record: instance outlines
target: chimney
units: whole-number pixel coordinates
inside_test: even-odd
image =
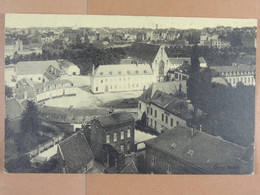
[[[192,125],[191,132],[191,136],[192,138],[195,134],[196,130],[196,126],[194,125]]]
[[[143,97],[145,101],[146,98],[146,89],[144,85],[143,92]]]
[[[202,125],[200,123],[200,132],[202,132]]]
[[[92,76],[94,76],[95,69],[95,65],[93,65],[92,68]]]
[[[27,95],[27,91],[25,89],[24,94],[24,99],[26,100],[28,96]]]

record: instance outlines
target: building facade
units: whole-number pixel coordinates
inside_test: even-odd
[[[145,87],[148,88],[152,83],[156,82],[155,77],[149,64],[122,64],[118,65],[100,65],[95,71],[94,67],[91,79],[91,91],[94,93],[115,92],[124,91],[141,90]]]
[[[233,64],[232,66],[211,66],[210,68],[214,70],[220,74],[220,76],[224,77],[229,84],[233,87],[236,87],[239,82],[242,83],[247,86],[255,86],[256,82],[255,78],[256,70],[256,66],[254,65],[250,66],[246,65],[237,65]]]
[[[134,119],[130,113],[123,112],[119,113],[114,113],[104,116],[102,116],[96,119],[92,120],[91,124],[90,139],[90,144],[93,152],[97,161],[105,164],[108,158],[112,158],[113,157],[108,157],[109,153],[108,154],[104,152],[104,145],[111,145],[116,150],[120,151],[126,155],[132,153],[134,150]]]

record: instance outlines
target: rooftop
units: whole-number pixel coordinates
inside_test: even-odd
[[[50,65],[54,66],[55,68],[60,69],[59,66],[58,62],[54,60],[50,60],[48,61],[21,61],[16,64],[16,75],[24,75],[39,74],[43,74],[47,69]]]
[[[152,75],[153,73],[151,68],[149,64],[116,64],[114,65],[100,65],[95,71],[94,76],[96,77],[121,76],[141,75]]]
[[[239,65],[237,66],[211,66],[210,68],[215,70],[216,71],[220,73],[233,72],[239,71],[237,72],[244,71],[254,71],[256,70],[256,66],[255,65],[251,66],[245,65]]]
[[[233,174],[237,173],[244,174],[248,173],[248,164],[238,159],[245,152],[245,148],[222,139],[199,131],[195,131],[195,133],[192,137],[191,133],[191,129],[189,128],[178,125],[172,129],[167,131],[156,138],[145,141],[146,144],[153,148],[158,150],[171,156],[176,157],[189,164],[193,166],[203,170],[209,173],[216,174]],[[232,167],[237,167],[233,169]]]
[[[154,61],[155,58],[157,53],[158,53],[160,46],[161,45],[157,45],[142,43],[133,43],[130,48],[129,51],[128,56],[131,57],[135,58],[144,62],[144,61],[150,64]]]
[[[16,100],[18,99],[13,98],[11,99],[7,99],[5,102],[5,115],[8,119],[12,120],[15,119],[20,118],[24,110],[24,107]]]
[[[83,133],[79,132],[62,141],[59,145],[59,147],[62,157],[66,164],[67,171],[70,173],[76,173],[86,166],[90,161],[94,159],[94,155]]]
[[[130,113],[124,112],[115,112],[117,113],[113,113],[106,116],[102,116],[97,119],[104,127],[109,126],[120,124],[126,123],[129,122],[134,122],[134,118],[133,117]]]

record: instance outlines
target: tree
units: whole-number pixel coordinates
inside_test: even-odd
[[[5,86],[5,95],[7,98],[11,98],[13,95],[13,93],[12,88],[6,85]]]
[[[21,130],[22,128],[23,133],[30,133],[37,134],[41,123],[41,121],[39,117],[39,114],[37,106],[33,101],[28,101],[26,110],[22,115],[21,126]]]

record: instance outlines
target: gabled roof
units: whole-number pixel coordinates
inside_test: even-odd
[[[77,67],[75,64],[67,60],[60,60],[58,61],[61,67],[68,68],[71,66],[76,66]]]
[[[137,64],[139,65],[133,64],[118,64],[114,65],[101,65],[95,70],[94,77],[110,77],[119,76],[144,75],[152,75],[153,73],[151,68],[149,64]]]
[[[147,145],[168,155],[177,158],[186,163],[212,174],[246,174],[248,170],[248,163],[242,161],[238,159],[245,151],[245,148],[222,139],[199,131],[195,131],[195,133],[192,137],[191,133],[191,129],[189,128],[178,125],[172,129],[167,131],[156,138],[145,141],[146,145]],[[175,147],[171,147],[174,142]]]
[[[16,64],[16,75],[25,75],[38,74],[42,74],[47,70],[50,65],[54,66],[56,69],[60,69],[59,66],[58,62],[54,60],[49,60],[51,61],[21,61]]]
[[[134,118],[133,117],[130,113],[124,112],[115,112],[117,113],[113,113],[105,116],[102,116],[96,119],[101,123],[101,125],[105,127],[114,125],[121,124],[129,122],[134,122]]]
[[[128,55],[130,57],[137,59],[137,60],[141,60],[142,62],[146,62],[150,64],[154,61],[155,58],[157,53],[158,53],[160,46],[161,45],[155,45],[143,43],[133,43],[130,48]]]
[[[69,174],[70,173],[76,173],[86,166],[90,161],[94,159],[94,155],[83,133],[79,132],[78,132],[59,143],[59,148],[62,158],[65,162],[66,168]]]
[[[14,98],[12,99],[7,99],[5,102],[5,115],[8,119],[13,120],[21,117],[24,110],[25,110],[23,106],[17,101],[18,100]]]

